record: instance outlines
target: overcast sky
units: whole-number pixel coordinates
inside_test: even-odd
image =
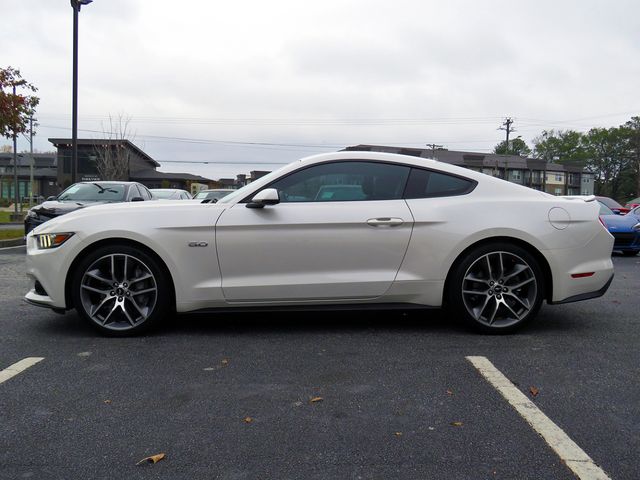
[[[505,136],[498,128],[506,116],[514,117],[516,133],[529,143],[545,128],[586,130],[594,126],[617,126],[640,112],[640,3],[636,0],[514,1],[344,0],[312,2],[282,0],[219,2],[207,0],[96,0],[80,12],[79,59],[79,137],[100,138],[109,116],[129,116],[133,141],[162,164],[162,170],[197,173],[213,179],[256,170],[270,170],[301,157],[361,143],[420,147],[432,142],[453,150],[488,152]],[[71,137],[72,10],[68,0],[0,0],[2,27],[0,34],[0,65],[19,68],[24,78],[39,87],[38,130],[34,148],[51,151],[50,137]],[[28,149],[28,143],[21,138],[18,149]]]

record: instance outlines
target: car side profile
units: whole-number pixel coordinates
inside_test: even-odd
[[[613,279],[612,237],[598,220],[599,206],[594,197],[576,198],[556,197],[470,170],[428,159],[381,153],[352,151],[318,155],[295,162],[267,175],[213,203],[170,201],[93,207],[91,212],[77,211],[38,227],[27,236],[27,271],[34,285],[24,298],[30,303],[64,312],[74,307],[83,318],[105,335],[137,334],[178,312],[216,312],[252,309],[361,308],[406,308],[444,307],[481,332],[500,333],[517,330],[535,317],[543,301],[551,304],[585,300],[603,295]]]

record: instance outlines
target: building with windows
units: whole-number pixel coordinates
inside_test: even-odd
[[[92,181],[105,180],[99,175],[98,166],[100,152],[105,152],[108,148],[114,156],[117,151],[118,156],[127,162],[126,177],[122,180],[139,182],[150,188],[175,188],[190,191],[190,184],[195,182],[209,185],[211,180],[201,176],[185,173],[173,173],[156,171],[160,164],[134,144],[128,140],[96,139],[78,139],[78,161],[76,181]],[[71,183],[72,140],[65,138],[50,138],[49,140],[57,149],[57,183],[60,188],[67,188]]]
[[[34,183],[32,192],[35,199],[41,199],[58,193],[57,180],[57,155],[53,153],[34,153],[32,157],[31,153],[22,153],[17,155],[18,198],[24,199],[29,196],[29,186],[31,175],[31,169],[33,165],[33,173]],[[15,197],[14,168],[13,153],[0,153],[0,198],[12,202]]]
[[[433,159],[477,171],[555,195],[594,195],[594,174],[580,166],[555,164],[539,159],[521,157],[516,155],[504,155],[498,154],[455,151],[443,149],[424,149],[369,145],[356,145],[343,149],[349,151],[374,151],[401,154]]]

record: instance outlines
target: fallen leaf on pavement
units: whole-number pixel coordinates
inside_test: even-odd
[[[456,422],[452,422],[451,425],[457,427],[463,426],[463,422],[459,421],[454,421]]]
[[[529,390],[532,396],[535,397],[539,394],[539,389],[534,386],[531,386]]]
[[[107,399],[108,400],[104,400],[103,403],[107,404],[111,404],[112,402],[111,400]]]
[[[137,463],[136,464],[136,465],[140,465],[144,463],[150,463],[154,464],[165,458],[165,454],[164,453],[160,453],[155,455],[154,455],[144,458]]]
[[[221,361],[222,365],[226,365],[224,366],[228,365],[229,362],[228,359],[224,359]]]
[[[401,432],[395,432],[394,435],[398,437],[402,436],[404,434]]]
[[[315,403],[323,401],[323,398],[318,396],[319,397],[314,397],[310,399],[311,404],[312,403]]]
[[[454,394],[454,392],[452,390],[448,389],[447,388],[446,392],[449,396],[453,396]]]
[[[250,423],[254,420],[250,417],[248,416],[243,419],[243,421],[246,423]]]

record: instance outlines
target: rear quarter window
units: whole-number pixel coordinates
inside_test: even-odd
[[[478,183],[476,181],[454,175],[416,168],[412,168],[404,195],[405,199],[427,198],[451,196],[463,195],[471,192]]]

